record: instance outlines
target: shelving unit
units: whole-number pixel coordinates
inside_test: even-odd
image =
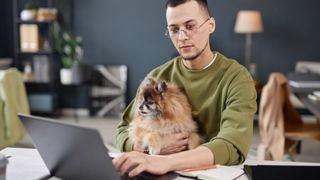
[[[14,64],[16,68],[23,72],[27,62],[32,65],[33,78],[25,83],[29,100],[30,108],[32,113],[54,114],[57,110],[58,100],[59,72],[60,64],[58,56],[55,53],[53,49],[53,41],[52,22],[32,20],[25,21],[20,19],[20,14],[24,7],[26,3],[33,1],[31,0],[13,0],[13,16],[14,24],[13,22],[14,38]],[[21,25],[36,25],[38,30],[38,34],[46,45],[42,44],[45,49],[40,49],[34,52],[26,52],[22,50],[21,46],[21,42],[20,29]],[[54,8],[54,0],[42,0],[34,1],[32,2],[37,2],[40,7],[50,8]]]

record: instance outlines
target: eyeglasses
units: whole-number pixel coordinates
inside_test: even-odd
[[[177,26],[168,27],[165,33],[166,36],[170,36],[171,38],[175,38],[179,36],[182,31],[189,37],[196,33],[198,29],[199,29],[212,17],[209,17],[201,24],[197,27],[195,23],[193,22],[186,23],[184,26],[184,29],[182,29]]]

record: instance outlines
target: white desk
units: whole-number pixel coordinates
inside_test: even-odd
[[[13,180],[22,179],[29,180],[39,179],[45,177],[49,175],[49,171],[46,167],[40,156],[40,155],[36,149],[16,148],[6,148],[2,150],[1,149],[0,153],[4,154],[7,157],[9,157],[9,164],[7,165],[6,180]],[[295,162],[273,161],[262,161],[248,160],[243,164],[256,165],[303,165],[320,166],[320,163],[311,163]],[[239,180],[248,180],[248,177],[244,174],[237,179]],[[187,180],[191,178],[186,178],[179,176],[173,179],[178,180]],[[242,168],[244,165],[234,166],[235,167]],[[54,177],[49,180],[60,179]]]

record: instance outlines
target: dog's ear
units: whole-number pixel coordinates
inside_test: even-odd
[[[154,86],[156,82],[155,81],[153,78],[148,78],[146,82],[146,86]]]
[[[159,93],[162,97],[163,96],[167,89],[167,83],[166,82],[162,80],[163,81],[159,81],[157,84],[156,89]]]

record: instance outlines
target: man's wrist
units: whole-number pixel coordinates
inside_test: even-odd
[[[173,171],[177,170],[176,167],[177,167],[175,163],[177,161],[175,161],[173,156],[171,155],[165,155],[163,156],[162,156],[167,163],[166,164],[169,169],[169,171]]]
[[[143,149],[142,143],[137,142],[133,144],[133,150],[136,151],[140,152],[144,152],[144,147]]]
[[[210,149],[204,146],[200,146],[195,149],[185,151],[164,156],[163,156],[169,169],[169,171],[183,170],[184,169],[196,166],[211,164],[213,164],[214,160],[213,155]],[[195,159],[194,157],[195,155],[199,156]]]

